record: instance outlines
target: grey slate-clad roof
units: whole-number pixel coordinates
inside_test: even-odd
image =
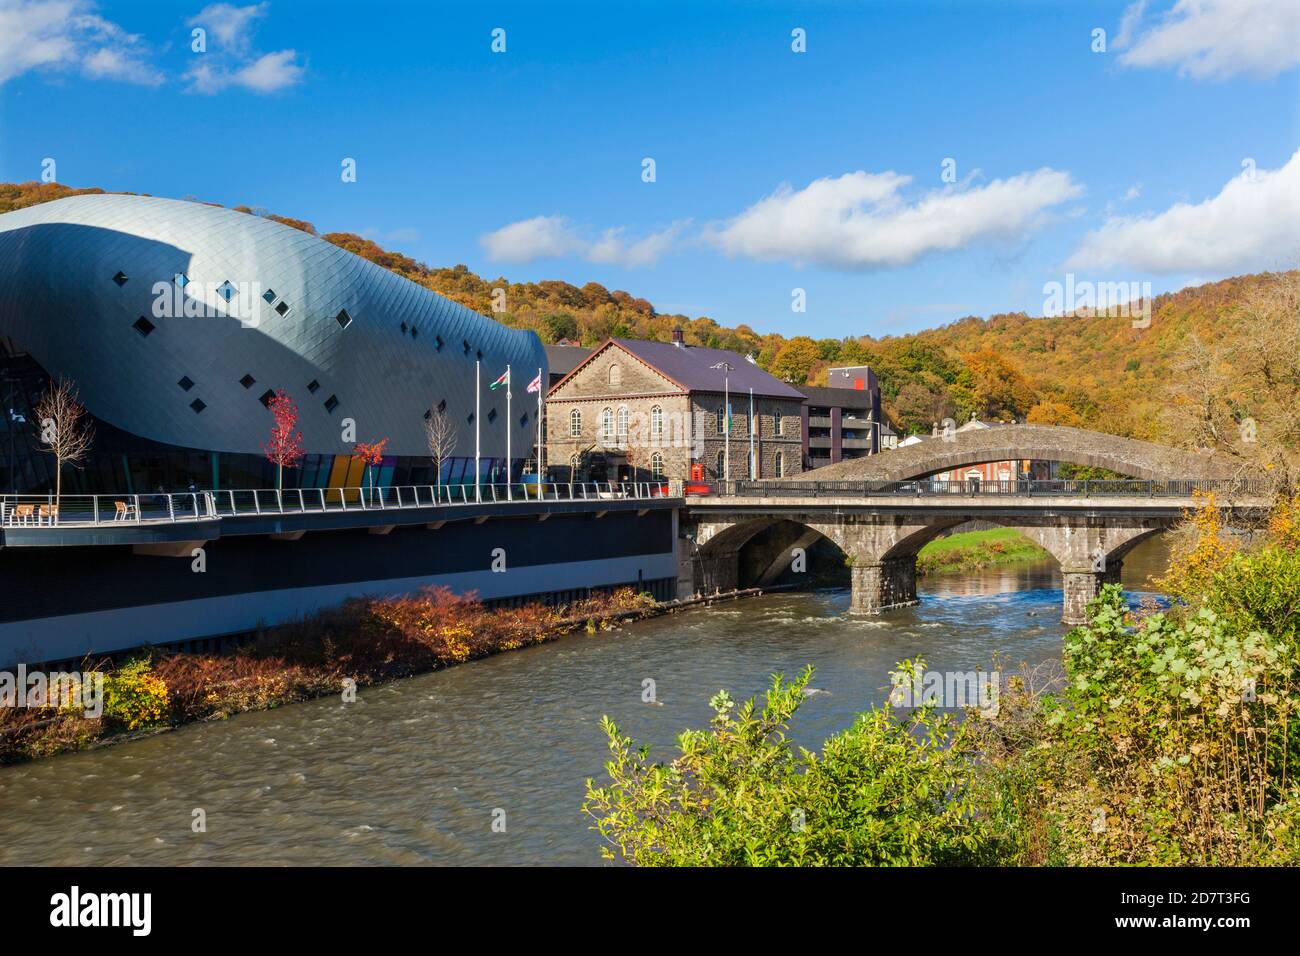
[[[128,432],[168,444],[219,452],[261,453],[272,418],[258,398],[282,387],[297,403],[307,453],[347,454],[342,423],[354,420],[357,442],[389,437],[388,454],[425,456],[424,413],[442,402],[457,431],[456,456],[474,454],[475,358],[482,352],[482,448],[484,457],[501,457],[506,445],[505,395],[486,388],[511,363],[514,372],[513,451],[516,458],[528,455],[536,428],[534,403],[524,387],[547,362],[537,335],[509,328],[306,232],[257,216],[194,202],[125,195],[74,196],[0,215],[0,335],[8,335],[50,373],[73,379],[90,413]],[[159,314],[158,304],[177,300],[205,311],[207,316]],[[237,311],[256,306],[255,321],[240,321]],[[228,294],[210,291],[229,281]]]
[[[617,338],[612,341],[691,392],[724,392],[724,372],[710,367],[724,362],[733,366],[728,376],[730,390],[734,393],[745,393],[752,388],[755,395],[792,399],[802,402],[804,397],[797,389],[777,379],[742,356],[732,351],[692,346],[679,347],[671,343]]]
[[[592,354],[592,349],[576,346],[548,345],[543,346],[547,357],[549,370],[552,377],[566,375]]]
[[[838,407],[871,410],[873,394],[866,390],[801,385],[796,388],[805,396],[809,404],[821,407]]]

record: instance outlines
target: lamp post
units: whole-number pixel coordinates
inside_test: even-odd
[[[711,366],[712,369],[724,371],[724,474],[723,481],[730,481],[730,473],[729,440],[731,428],[731,414],[729,398],[729,372],[735,370],[733,366],[724,361]]]

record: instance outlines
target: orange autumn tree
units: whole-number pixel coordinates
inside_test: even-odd
[[[370,443],[359,442],[354,445],[354,456],[361,458],[366,464],[368,487],[373,489],[374,475],[373,468],[381,463],[385,447],[389,439],[383,438],[376,442]]]
[[[1184,512],[1182,525],[1174,544],[1174,553],[1168,573],[1153,582],[1162,590],[1194,603],[1207,593],[1216,573],[1226,566],[1239,547],[1225,535],[1222,515],[1215,494],[1196,491],[1193,496],[1200,502],[1195,510]]]
[[[277,465],[277,490],[282,489],[283,468],[294,468],[304,456],[301,432],[296,429],[299,413],[298,407],[284,390],[280,388],[267,404],[273,416],[273,423],[269,440],[263,446],[267,459]]]

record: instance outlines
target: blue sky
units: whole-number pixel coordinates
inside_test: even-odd
[[[1155,293],[1242,272],[1296,264],[1300,250],[1300,56],[1300,0],[1151,0],[1145,4],[1024,2],[792,3],[470,3],[271,0],[260,5],[66,0],[0,0],[0,181],[38,180],[49,157],[61,183],[255,206],[312,221],[322,231],[356,231],[432,265],[463,263],[484,276],[597,282],[647,298],[659,308],[790,335],[886,335],[935,325],[969,314],[1044,310],[1044,284],[1052,281],[1150,282]],[[792,289],[805,289],[806,313],[792,312]],[[342,182],[342,160],[356,159],[356,182]],[[206,29],[206,51],[191,50],[194,28]],[[805,30],[806,52],[794,52],[792,30]],[[505,53],[491,50],[496,28],[505,30]],[[643,159],[654,159],[655,182],[643,182]]]

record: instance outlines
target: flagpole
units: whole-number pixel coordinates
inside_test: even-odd
[[[544,454],[543,442],[542,377],[542,371],[539,367],[537,380],[538,384],[537,417],[537,460],[538,490],[541,492]]]
[[[476,361],[475,417],[475,490],[476,502],[481,501],[480,480],[480,434],[481,390],[480,371],[481,361]]]
[[[506,471],[507,497],[511,501],[512,460],[511,439],[513,427],[511,412],[512,387],[511,378],[511,367],[507,363],[506,377],[507,417],[506,415],[507,441]]]
[[[754,479],[758,477],[758,471],[757,462],[755,458],[755,426],[753,396],[753,390],[750,386],[749,393],[749,430],[750,434],[749,451],[749,478]]]

